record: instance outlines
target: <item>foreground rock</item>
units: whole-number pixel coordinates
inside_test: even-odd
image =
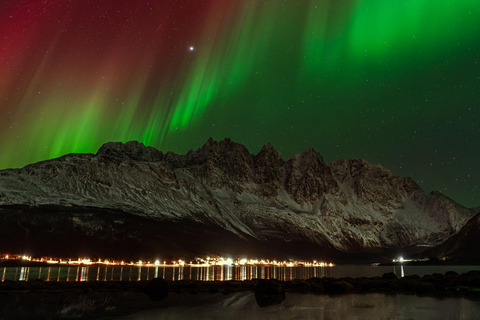
[[[143,292],[145,292],[150,299],[154,301],[159,301],[167,297],[169,292],[168,282],[162,278],[155,278],[151,280],[150,280],[147,285],[143,288]]]
[[[257,281],[254,291],[255,291],[255,298],[258,305],[262,307],[278,304],[285,300],[285,284],[279,281],[275,280],[266,280],[262,279]]]
[[[415,275],[398,278],[391,272],[380,277],[342,278],[312,278],[305,280],[286,281],[257,279],[246,281],[200,281],[188,280],[166,281],[160,278],[156,278],[150,281],[110,281],[64,282],[49,282],[38,280],[24,282],[16,281],[10,281],[0,282],[0,294],[20,294],[32,292],[48,293],[74,291],[105,291],[109,292],[128,291],[133,291],[145,294],[160,297],[157,301],[167,296],[169,292],[198,294],[209,293],[217,293],[228,294],[240,291],[251,291],[258,295],[281,295],[287,292],[326,294],[378,292],[407,293],[443,293],[460,294],[465,293],[480,294],[480,271],[472,271],[461,274],[451,271],[444,274],[434,274],[421,277]]]
[[[442,296],[459,296],[476,300],[480,300],[480,271],[473,271],[460,275],[454,272],[429,275],[423,277],[411,276],[398,279],[391,274],[372,278],[313,278],[306,280],[283,281],[271,280],[231,281],[214,281],[210,282],[194,281],[176,281],[166,282],[162,279],[157,278],[150,281],[101,282],[97,281],[79,282],[47,282],[39,280],[24,282],[0,281],[0,316],[4,319],[58,319],[110,317],[114,318],[143,310],[161,307],[178,300],[179,295],[205,295],[218,294],[229,295],[241,291],[254,293],[257,304],[261,307],[282,303],[285,298],[285,293],[333,294],[364,293],[383,293],[394,294],[401,293]],[[202,301],[204,296],[197,300]]]

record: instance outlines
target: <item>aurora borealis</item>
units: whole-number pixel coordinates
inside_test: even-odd
[[[16,167],[74,152],[95,152],[104,142],[137,140],[166,151],[181,153],[200,147],[210,136],[217,140],[229,137],[245,146],[254,154],[268,141],[286,158],[311,146],[328,161],[358,157],[380,164],[401,176],[410,176],[427,190],[438,190],[466,206],[480,206],[480,2],[476,0],[303,0],[239,1],[205,0],[114,1],[62,0],[55,1],[5,0],[0,6],[0,168]]]

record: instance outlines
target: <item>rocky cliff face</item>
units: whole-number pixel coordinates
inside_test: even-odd
[[[440,259],[445,259],[454,262],[458,260],[463,262],[479,264],[480,262],[480,248],[477,243],[480,243],[480,214],[477,214],[465,224],[465,226],[456,234],[440,245],[427,251],[422,253],[420,256],[432,257],[436,257]]]
[[[137,142],[119,143],[108,143],[101,147],[96,154],[73,154],[15,169],[0,171],[0,206],[20,205],[24,208],[44,206],[91,208],[117,210],[153,221],[179,225],[189,223],[226,232],[245,242],[268,245],[274,243],[280,246],[291,243],[319,248],[319,252],[365,253],[424,244],[437,245],[458,232],[474,212],[437,193],[429,194],[420,189],[413,180],[394,176],[392,172],[380,166],[372,165],[361,159],[355,159],[326,163],[316,151],[310,148],[285,162],[269,143],[256,155],[251,155],[244,146],[228,139],[218,142],[209,139],[203,147],[186,155],[166,154]],[[136,236],[142,238],[140,229]],[[72,217],[71,224],[78,223]]]

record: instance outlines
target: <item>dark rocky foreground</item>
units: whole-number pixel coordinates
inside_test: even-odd
[[[200,281],[188,280],[168,281],[161,279],[162,283],[154,284],[159,278],[148,281],[99,281],[77,282],[62,282],[35,280],[26,282],[16,281],[6,281],[0,283],[0,295],[6,295],[32,293],[43,293],[76,292],[105,292],[130,291],[146,293],[152,285],[162,286],[162,290],[168,290],[169,292],[198,294],[203,293],[217,293],[228,294],[240,291],[255,291],[258,287],[270,282],[280,284],[285,292],[324,294],[367,293],[377,292],[414,293],[440,293],[444,292],[457,293],[480,293],[480,271],[471,271],[467,273],[460,274],[450,271],[445,274],[434,274],[421,277],[415,275],[399,278],[393,273],[386,273],[382,277],[340,278],[333,278],[327,277],[288,281],[255,279],[243,281]]]
[[[58,319],[75,317],[90,318],[109,316],[114,317],[152,308],[161,308],[172,296],[190,294],[194,295],[211,294],[222,294],[227,295],[242,291],[254,292],[257,303],[260,307],[281,303],[285,298],[285,293],[304,293],[329,295],[355,293],[417,294],[421,295],[460,296],[480,300],[480,271],[471,271],[464,274],[453,272],[423,276],[409,276],[398,279],[393,273],[385,274],[381,277],[367,278],[313,278],[305,280],[284,281],[255,279],[250,281],[214,281],[210,282],[194,281],[167,281],[157,278],[150,281],[128,282],[53,282],[37,281],[19,282],[7,281],[0,284],[0,319]]]

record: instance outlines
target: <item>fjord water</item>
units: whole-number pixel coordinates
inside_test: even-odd
[[[462,297],[450,298],[438,298],[422,296],[398,294],[352,294],[331,296],[325,295],[301,294],[287,294],[285,299],[281,304],[264,307],[257,306],[254,294],[246,292],[225,296],[218,294],[202,295],[170,294],[157,308],[140,312],[119,318],[124,320],[177,319],[259,319],[263,320],[270,319],[313,319],[326,320],[345,319],[370,320],[375,319],[408,320],[469,320],[480,319],[480,301],[470,300]]]
[[[302,319],[396,319],[400,320],[413,319],[431,320],[436,319],[480,319],[480,298],[460,295],[435,297],[400,294],[370,294],[320,295],[287,293],[284,300],[274,305],[265,306],[256,300],[255,294],[251,292],[242,292],[226,295],[218,293],[203,293],[195,294],[170,292],[164,300],[152,301],[145,293],[128,290],[113,291],[89,290],[42,293],[35,290],[21,294],[8,294],[0,296],[0,319],[34,319],[48,315],[48,319],[60,319],[86,317],[93,319],[124,319],[128,320],[169,319]],[[244,280],[253,278],[302,279],[314,277],[371,277],[394,271],[398,277],[414,274],[421,275],[451,271],[463,273],[473,270],[480,270],[480,266],[398,266],[370,266],[298,267],[242,267],[238,266],[196,267],[107,267],[103,266],[77,267],[59,266],[4,268],[0,267],[0,280],[34,281],[39,278],[50,281],[132,281],[147,280],[157,276],[176,281],[189,279],[205,281],[220,280]]]
[[[383,274],[392,272],[399,277],[414,275],[423,276],[429,274],[439,273],[443,274],[449,271],[454,271],[460,274],[473,270],[480,270],[480,266],[424,266],[397,265],[393,266],[344,266],[322,267],[286,267],[264,266],[212,266],[208,267],[186,266],[166,266],[148,267],[126,266],[71,266],[17,267],[0,267],[0,281],[12,280],[17,281],[28,281],[39,279],[50,281],[131,281],[150,280],[156,277],[160,277],[169,280],[227,281],[232,280],[243,281],[257,278],[289,281],[297,279],[307,279],[315,277],[353,278],[382,276]]]

